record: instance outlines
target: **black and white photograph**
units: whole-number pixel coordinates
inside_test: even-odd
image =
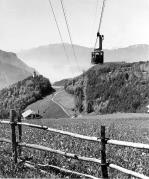
[[[83,179],[149,179],[149,0],[0,0],[0,178],[23,178],[74,179],[78,178]]]

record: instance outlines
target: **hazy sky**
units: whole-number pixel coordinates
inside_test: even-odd
[[[51,10],[49,5],[48,0],[0,0],[0,49],[12,51],[18,51],[22,49],[30,48],[53,43],[59,43],[60,41],[59,35],[53,18]],[[149,0],[106,0],[106,5],[103,22],[102,26],[101,31],[105,36],[104,44],[104,48],[112,48],[125,46],[133,44],[137,44],[144,43],[149,44]],[[73,43],[89,47],[93,46],[95,40],[97,27],[98,27],[100,12],[101,10],[102,0],[64,0],[64,3],[68,17],[69,22],[72,35]],[[60,4],[60,0],[51,0],[57,17],[60,28],[62,32],[63,38],[65,42],[69,42],[63,15]],[[97,13],[95,12],[97,7]],[[97,6],[97,1],[98,3],[98,9]]]

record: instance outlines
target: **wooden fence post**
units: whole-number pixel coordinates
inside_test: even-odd
[[[19,134],[18,138],[18,142],[21,143],[22,141],[22,125],[18,125],[18,136]],[[18,146],[18,155],[21,156],[22,151],[22,147],[20,146]],[[18,117],[18,121],[19,123],[22,122],[21,119],[21,114],[19,113]]]
[[[15,116],[16,114],[15,110],[10,110],[10,115],[11,129],[12,131],[11,132],[12,136],[11,134],[12,146],[12,151],[14,163],[17,163],[17,145],[16,138],[15,125],[16,127],[15,120]]]
[[[105,126],[101,126],[101,175],[103,179],[107,179],[108,177],[108,172],[106,160],[106,143],[105,130]]]

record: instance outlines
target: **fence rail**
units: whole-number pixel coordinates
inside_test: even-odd
[[[21,119],[19,115],[17,122],[15,119],[15,111],[11,109],[10,116],[10,121],[0,121],[0,124],[6,124],[11,126],[11,132],[12,130],[11,136],[11,140],[3,138],[0,138],[0,142],[2,142],[11,143],[12,147],[12,154],[14,162],[17,163],[22,151],[22,147],[33,148],[31,149],[46,151],[57,154],[67,157],[75,159],[89,162],[93,162],[99,164],[101,167],[101,175],[103,179],[109,178],[108,177],[108,167],[119,171],[132,176],[143,179],[149,179],[149,177],[144,175],[124,168],[110,163],[106,161],[106,146],[107,144],[127,147],[131,147],[139,149],[149,149],[149,145],[147,144],[137,143],[107,139],[105,133],[105,126],[101,126],[101,136],[100,138],[96,137],[87,136],[73,133],[56,129],[50,128],[46,126],[32,124],[21,122]],[[26,126],[28,127],[40,129],[60,134],[69,136],[71,137],[94,142],[99,142],[101,145],[100,154],[101,152],[101,160],[94,158],[79,156],[75,154],[69,153],[63,151],[57,150],[55,150],[51,148],[39,145],[34,144],[30,144],[22,142],[22,126]],[[90,175],[84,174],[83,174],[55,166],[51,165],[43,165],[39,164],[40,167],[47,167],[54,168],[62,172],[65,172],[71,174],[88,177],[88,178],[97,179],[96,177]],[[35,168],[34,166],[28,163],[25,163],[25,165],[31,168]],[[16,135],[16,126],[18,130],[18,138]]]
[[[109,167],[113,169],[115,169],[124,173],[138,178],[145,179],[149,179],[149,177],[146,176],[142,174],[129,170],[122,167],[118,166],[114,164],[110,164]]]
[[[69,153],[64,152],[59,150],[55,150],[51,148],[39,145],[32,144],[20,143],[17,145],[24,147],[31,148],[39,150],[41,150],[49,152],[58,154],[71,158],[79,160],[92,162],[96,163],[101,164],[101,160],[95,158],[85,157],[79,156],[75,154]]]
[[[11,140],[4,138],[0,138],[0,142],[12,143]]]
[[[0,124],[11,124],[11,122],[9,121],[2,120],[4,121],[0,121]]]
[[[19,122],[21,123],[17,123],[17,125],[22,125],[34,128],[46,130],[50,132],[58,133],[64,135],[70,136],[74,138],[77,138],[90,141],[98,142],[102,141],[97,137],[93,137],[87,136],[82,135],[69,132],[56,129],[50,128],[46,126],[31,124],[27,123],[23,123]]]
[[[93,179],[100,179],[102,178],[98,178],[90,175],[77,172],[70,170],[55,166],[51,165],[47,165],[37,164],[37,166],[45,168],[46,166],[46,168],[50,168],[55,170],[55,169],[59,171],[60,172],[66,173],[72,175],[80,176]],[[28,164],[28,167],[36,169],[35,168],[30,162],[25,164],[27,164],[26,167]],[[43,169],[41,172],[44,173]]]
[[[136,143],[123,141],[113,140],[108,140],[107,143],[110,144],[122,146],[126,147],[130,147],[140,149],[148,149],[149,151],[149,145],[148,144]]]

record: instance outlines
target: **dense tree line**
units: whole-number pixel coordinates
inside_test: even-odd
[[[65,84],[65,90],[70,93],[75,95],[79,100],[76,100],[76,107],[80,112],[80,108],[89,113],[95,111],[93,112],[102,113],[127,112],[141,112],[141,110],[146,110],[145,107],[149,100],[149,75],[146,77],[146,72],[141,70],[140,65],[146,62],[141,62],[137,63],[108,63],[101,66],[99,65],[95,66],[89,70],[85,73],[85,77],[81,76],[79,78],[71,80]]]
[[[48,94],[52,93],[54,90],[51,86],[51,84],[48,79],[43,77],[44,76],[39,75],[39,76],[32,77],[32,76],[27,78],[12,85],[8,88],[5,88],[0,91],[0,118],[8,118],[10,109],[14,109],[18,112],[20,112],[24,110],[28,105],[40,99]]]

